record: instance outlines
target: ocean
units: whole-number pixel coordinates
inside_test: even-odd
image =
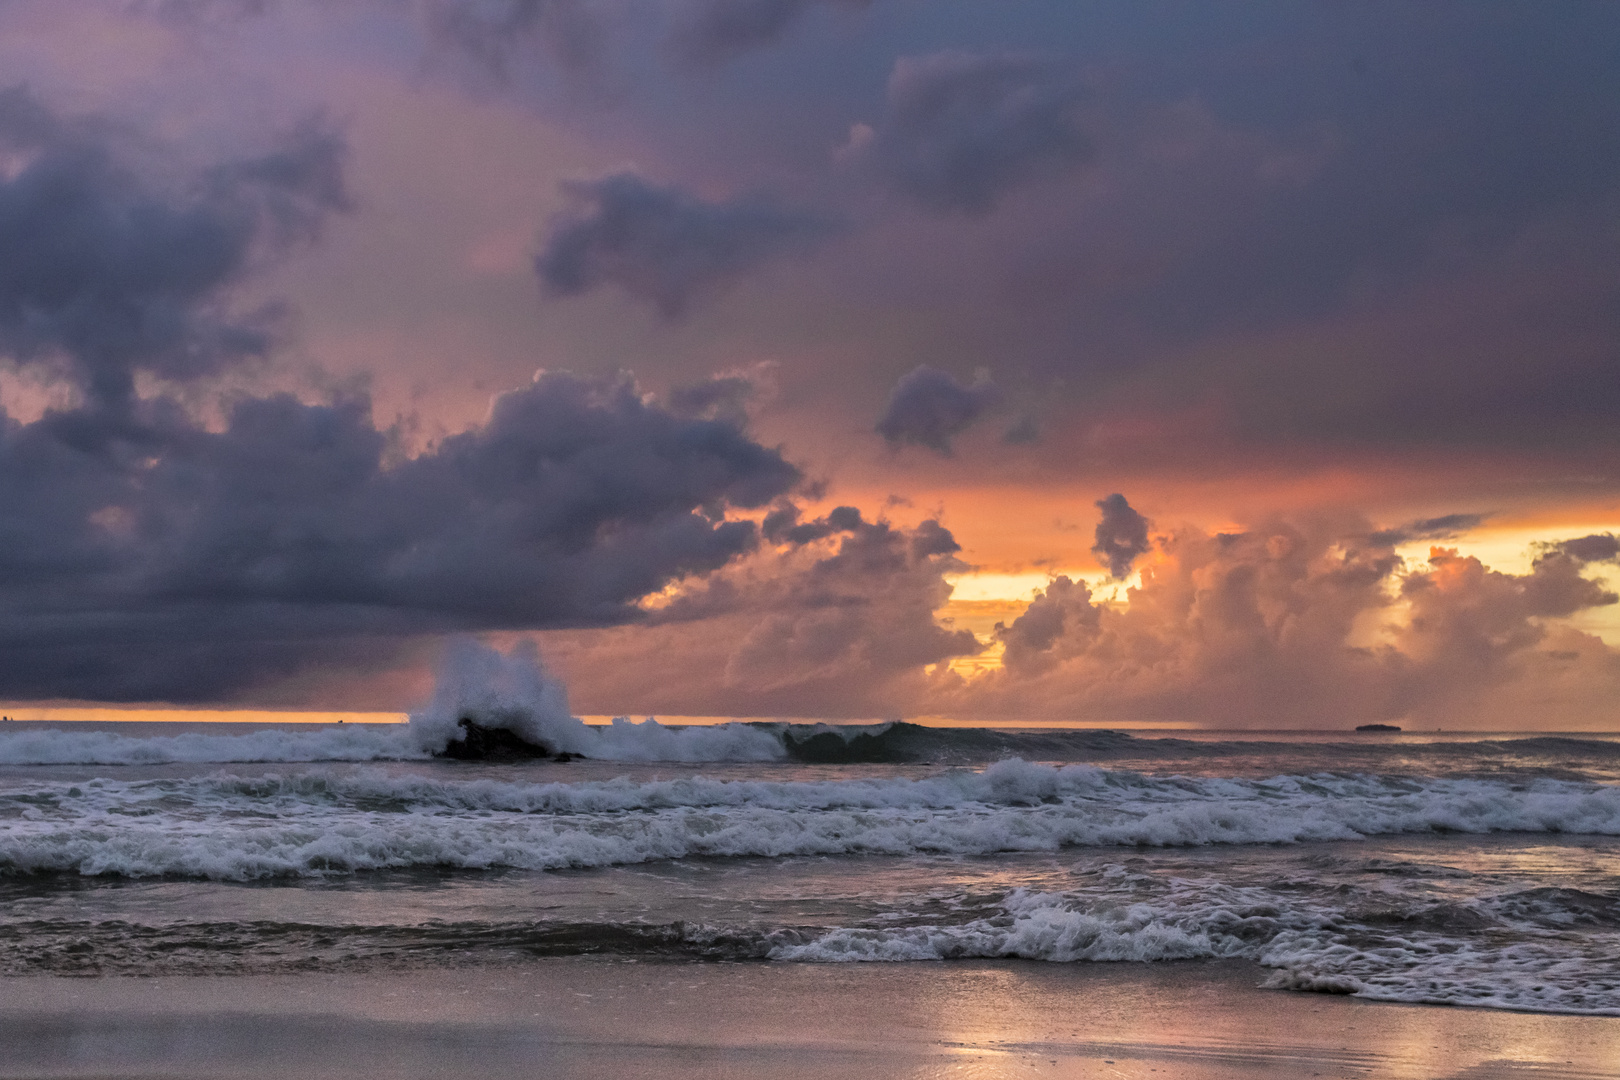
[[[4,724],[0,729],[0,976],[391,976],[520,969],[559,958],[781,966],[1034,961],[1044,965],[1228,965],[1275,992],[1587,1016],[1620,1015],[1620,736],[1584,734],[1134,732],[764,724],[694,727],[624,722],[598,729],[554,717],[524,730],[574,760],[464,761],[432,756],[447,744],[444,717],[424,716],[407,725]]]

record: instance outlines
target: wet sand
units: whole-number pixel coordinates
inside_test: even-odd
[[[1266,973],[1246,963],[1056,965],[1021,962],[859,965],[637,963],[586,958],[400,974],[76,979],[33,977],[0,980],[0,1077],[365,1077],[732,1078],[1137,1077],[1225,1080],[1260,1077],[1437,1078],[1612,1077],[1620,1074],[1620,1020],[1391,1004],[1255,989]]]

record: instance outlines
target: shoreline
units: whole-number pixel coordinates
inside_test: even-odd
[[[1374,1002],[1326,995],[1258,989],[1268,970],[1240,961],[1054,965],[1023,961],[823,965],[626,961],[585,957],[404,973],[76,978],[33,975],[0,979],[0,1079],[93,1077],[448,1076],[597,1078],[761,1077],[766,1079],[1093,1076],[1227,1080],[1252,1077],[1557,1077],[1580,1080],[1609,1076],[1620,1055],[1620,1019]]]

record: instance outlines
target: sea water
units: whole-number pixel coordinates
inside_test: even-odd
[[[1272,988],[1384,1000],[1620,1016],[1620,736],[991,730],[891,724],[833,729],[771,724],[684,728],[642,722],[597,729],[556,719],[512,723],[547,745],[585,758],[497,764],[437,759],[448,729],[427,714],[408,725],[303,726],[8,724],[0,726],[0,974],[185,974],[401,971],[472,965],[520,965],[539,957],[581,955],[791,964],[1022,958],[1060,964],[1251,959]]]

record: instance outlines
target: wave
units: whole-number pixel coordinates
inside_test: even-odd
[[[131,766],[173,764],[212,764],[425,761],[442,755],[448,742],[413,725],[355,724],[304,729],[272,728],[237,734],[190,731],[172,734],[70,730],[14,722],[0,729],[0,765],[86,765]],[[578,731],[553,746],[571,756],[621,762],[762,762],[796,760],[782,738],[790,725],[761,726],[742,724],[690,727],[618,718],[610,725],[578,725]]]
[[[0,975],[210,975],[332,970],[350,973],[377,968],[416,968],[427,965],[485,964],[492,960],[591,954],[691,960],[764,960],[778,941],[803,937],[803,931],[732,930],[682,922],[663,924],[634,921],[430,921],[414,925],[305,923],[268,920],[187,922],[148,924],[122,919],[99,920],[42,918],[0,923]]]
[[[776,945],[769,954],[773,959],[824,962],[868,962],[1003,958],[1061,962],[1244,958],[1275,970],[1266,987],[1353,995],[1383,1001],[1474,1006],[1570,1014],[1620,1016],[1620,974],[1612,965],[1620,940],[1611,921],[1602,932],[1553,935],[1540,926],[1507,918],[1523,893],[1484,902],[1457,926],[1435,919],[1401,920],[1437,925],[1439,929],[1395,929],[1363,923],[1342,910],[1258,888],[1177,879],[1159,896],[1121,903],[1117,894],[1053,893],[1014,890],[994,914],[955,925],[838,928],[801,943]],[[1561,908],[1572,922],[1600,906],[1609,918],[1620,909],[1620,898],[1585,895],[1565,906],[1543,894],[1571,890],[1537,890],[1532,905],[1546,912]],[[1489,941],[1476,937],[1482,923],[1495,933]]]
[[[1620,787],[1547,780],[1528,785],[1491,781],[1319,776],[1259,780],[1159,778],[1086,766],[1051,767],[1013,760],[980,771],[952,770],[930,778],[781,782],[688,778],[640,782],[626,779],[568,784],[436,779],[367,771],[352,775],[19,784],[0,799],[0,870],[142,877],[159,875],[238,880],[420,867],[547,870],[702,857],[880,854],[983,855],[1081,846],[1255,844],[1354,839],[1379,834],[1524,832],[1620,835]]]
[[[99,731],[77,731],[15,723],[0,732],[0,765],[115,765],[283,763],[336,762],[367,762],[430,757],[400,725],[345,725],[303,730],[267,729],[240,734],[209,734],[196,732],[162,735],[128,734]]]
[[[593,954],[628,957],[840,963],[1020,959],[1052,963],[1243,959],[1273,970],[1264,985],[1274,988],[1358,995],[1370,999],[1607,1016],[1620,1015],[1620,977],[1611,960],[1620,948],[1620,896],[1542,887],[1455,903],[1431,903],[1421,894],[1378,897],[1383,907],[1371,914],[1356,910],[1369,896],[1328,881],[1242,886],[1206,877],[1157,877],[1114,863],[1087,877],[1091,883],[1059,892],[1018,887],[1002,893],[932,896],[931,916],[898,907],[851,926],[762,925],[651,920],[549,917],[484,921],[431,919],[407,924],[257,920],[158,921],[45,917],[0,920],[0,974],[200,974],[417,967]]]
[[[1620,742],[1553,737],[1379,748],[1263,742],[1199,742],[1176,738],[1142,738],[1119,732],[1092,730],[1025,732],[987,729],[929,728],[900,721],[869,725],[758,723],[688,726],[617,718],[609,725],[589,725],[570,717],[570,727],[554,721],[538,739],[548,753],[619,762],[977,765],[1013,757],[1044,761],[1125,762],[1145,768],[1179,767],[1194,770],[1242,757],[1249,768],[1288,755],[1333,762],[1338,769],[1489,776],[1517,763],[1528,773],[1607,777],[1620,759]],[[414,716],[409,724],[269,728],[237,734],[197,731],[157,734],[136,731],[76,730],[17,722],[0,727],[0,765],[139,765],[423,761],[442,756],[453,737],[438,721],[423,726]],[[486,711],[467,710],[498,727],[501,717]]]

